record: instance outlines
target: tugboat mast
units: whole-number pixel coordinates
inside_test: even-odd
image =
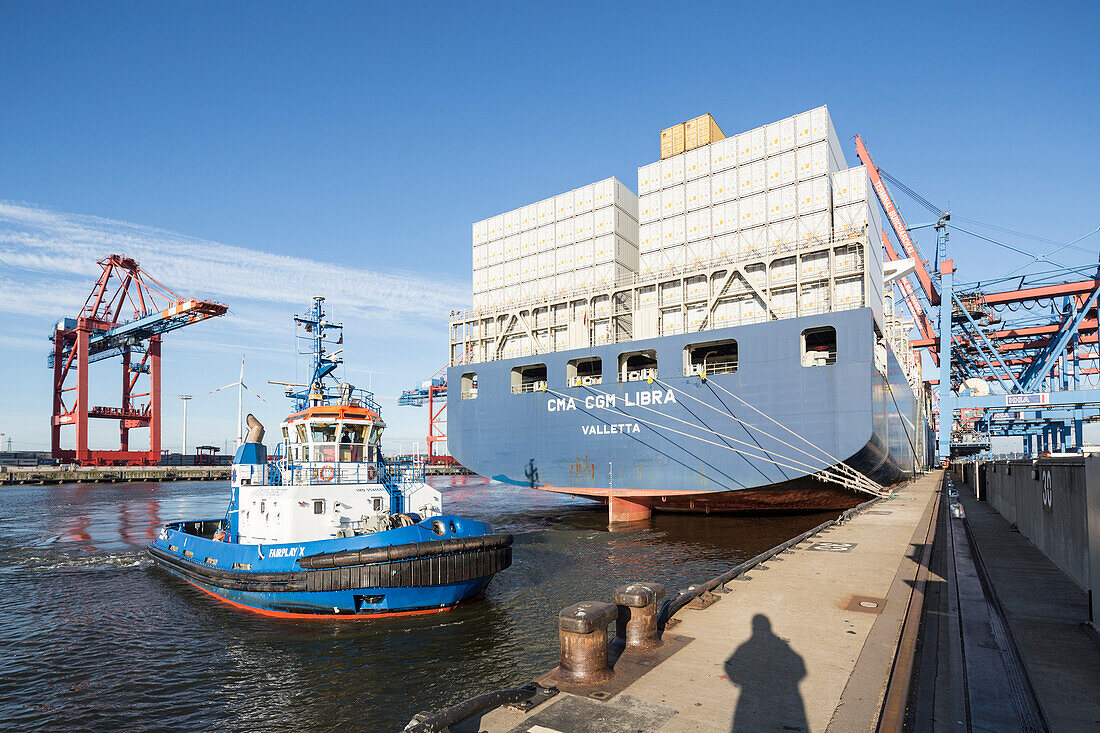
[[[295,400],[295,409],[300,410],[313,406],[328,404],[331,399],[342,397],[344,393],[350,391],[351,385],[338,384],[333,374],[337,367],[344,362],[339,355],[344,350],[341,348],[331,353],[326,353],[326,344],[338,345],[343,343],[343,324],[327,322],[323,304],[326,298],[320,296],[314,296],[312,309],[304,316],[294,315],[295,324],[303,328],[305,335],[299,334],[298,339],[309,341],[309,350],[300,353],[308,354],[312,360],[312,375],[307,385],[291,385],[287,387],[287,396]],[[328,335],[331,331],[340,334],[335,339]],[[325,385],[328,378],[332,379],[332,385]],[[293,386],[302,386],[295,391]]]

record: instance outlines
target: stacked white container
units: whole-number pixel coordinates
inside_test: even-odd
[[[858,238],[866,232],[873,250],[877,252],[882,229],[878,202],[865,167],[861,165],[833,173],[834,231],[836,239]],[[884,288],[881,256],[866,263],[873,292],[863,293],[861,281],[857,278],[837,278],[837,308],[859,307],[862,303],[869,305],[880,314]],[[836,258],[836,265],[838,272],[844,267],[855,267],[838,254]]]
[[[866,227],[872,235],[872,241],[877,241],[881,227],[877,202],[865,168],[861,165],[834,173],[832,177],[835,232],[837,236],[859,236]]]
[[[473,224],[473,304],[474,308],[515,306],[527,302],[560,295],[574,290],[613,283],[635,274],[638,269],[638,197],[616,178],[609,178]]]
[[[659,274],[675,267],[704,264],[712,260],[764,255],[784,245],[817,238],[828,239],[832,233],[831,174],[847,166],[827,109],[823,106],[639,168],[639,272],[642,276]]]

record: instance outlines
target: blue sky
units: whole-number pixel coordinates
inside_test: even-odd
[[[659,129],[708,111],[729,134],[827,103],[851,165],[857,161],[848,137],[860,132],[882,167],[954,214],[1065,243],[1099,225],[1098,54],[1093,34],[1100,17],[1094,4],[971,3],[950,8],[924,4],[728,3],[293,4],[277,3],[98,4],[7,2],[0,5],[0,310],[7,328],[0,332],[0,379],[13,386],[0,413],[0,428],[22,449],[47,444],[50,388],[44,357],[51,322],[80,308],[96,273],[95,258],[118,249],[139,258],[156,277],[183,293],[217,298],[231,305],[231,317],[172,334],[166,340],[165,396],[191,392],[190,440],[220,444],[233,434],[235,402],[206,393],[236,378],[241,351],[248,353],[248,380],[268,401],[249,405],[270,424],[280,420],[285,402],[266,379],[287,379],[296,371],[288,319],[316,293],[329,296],[335,315],[348,323],[349,379],[374,388],[386,402],[445,363],[447,312],[468,302],[470,222],[613,174],[636,190],[636,167],[656,159]],[[951,252],[967,281],[993,277],[1028,260],[957,233]],[[386,406],[391,442],[422,439],[426,418],[422,410]],[[1063,263],[1096,261],[1096,237],[1066,252]],[[179,406],[170,404],[164,428],[165,446],[179,445]],[[1005,235],[1015,245],[1041,253],[1053,245]],[[901,200],[910,225],[923,219],[918,208]]]

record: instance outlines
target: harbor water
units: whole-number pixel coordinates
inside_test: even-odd
[[[497,484],[473,475],[430,479],[443,493],[445,511],[490,522],[496,530],[515,535],[513,565],[494,580],[484,596],[445,613],[369,620],[287,620],[261,616],[229,606],[153,566],[143,551],[163,523],[186,518],[218,518],[224,513],[229,491],[227,483],[102,484],[6,487],[0,517],[0,590],[7,603],[0,625],[0,720],[14,729],[49,729],[400,730],[417,711],[439,709],[479,692],[523,683],[556,664],[556,613],[578,600],[607,600],[615,584],[650,579],[676,589],[709,577],[822,522],[831,515],[739,517],[658,514],[648,521],[610,532],[605,507],[580,499]]]

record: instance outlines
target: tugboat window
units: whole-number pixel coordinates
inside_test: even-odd
[[[511,372],[511,385],[513,394],[526,393],[545,390],[547,386],[547,369],[545,364],[534,364],[513,368]]]
[[[324,500],[313,500],[313,514],[318,515],[324,514],[325,508],[325,504]]]
[[[368,426],[363,424],[344,424],[340,432],[340,462],[363,462],[363,444],[365,440]]]
[[[461,380],[461,399],[476,399],[478,395],[478,379],[476,373],[467,373],[462,375]]]
[[[684,376],[701,375],[731,374],[738,370],[738,348],[736,340],[729,339],[698,344],[691,344],[684,348],[685,360]]]
[[[335,442],[336,438],[336,431],[337,427],[335,423],[311,423],[312,438],[312,442],[316,443]]]
[[[618,362],[619,382],[625,382],[644,381],[650,379],[656,379],[658,374],[656,353],[653,349],[634,352],[627,352],[620,355]]]
[[[590,357],[567,361],[567,386],[574,387],[597,385],[602,383],[602,359],[598,357]]]
[[[382,507],[382,500],[379,498],[373,498],[373,511],[380,511]]]
[[[802,363],[803,367],[825,366],[835,364],[837,357],[837,339],[835,327],[823,327],[819,328],[808,329],[802,332],[801,342],[802,350]]]

